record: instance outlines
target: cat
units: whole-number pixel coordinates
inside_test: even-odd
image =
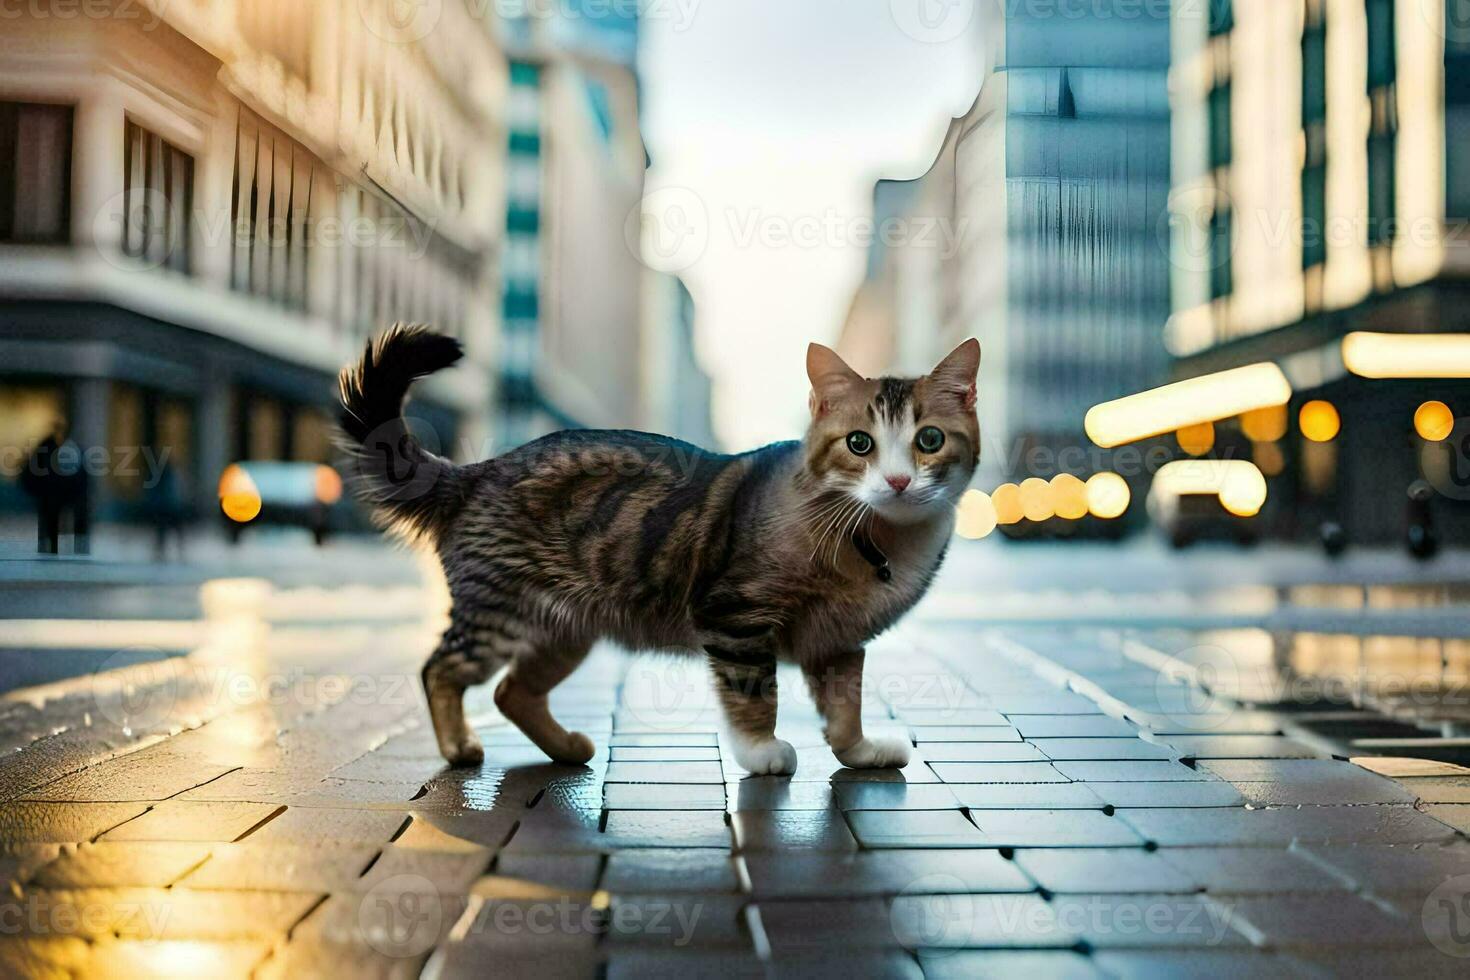
[[[565,730],[549,712],[548,693],[577,667],[597,639],[610,639],[628,648],[701,652],[706,656],[739,765],[752,774],[792,774],[798,757],[791,745],[775,736],[777,663],[799,664],[825,723],[824,734],[838,762],[849,767],[903,767],[911,754],[907,740],[865,737],[861,724],[861,685],[865,643],[892,625],[925,593],[944,557],[954,523],[954,507],[977,467],[980,445],[975,398],[981,346],[967,339],[921,379],[863,378],[828,348],[813,343],[806,354],[811,422],[804,438],[729,456],[642,432],[573,430],[552,434],[485,461],[460,466],[425,450],[401,417],[410,384],[461,359],[460,343],[422,326],[399,324],[369,343],[360,361],[340,373],[341,425],[356,490],[385,526],[433,546],[442,563],[452,599],[451,622],[421,674],[439,750],[454,767],[479,765],[484,749],[464,718],[463,692],[509,666],[493,695],[501,712],[555,762],[585,764],[596,750],[588,736]]]

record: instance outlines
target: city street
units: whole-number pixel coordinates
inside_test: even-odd
[[[922,608],[870,650],[865,702],[868,730],[911,738],[915,758],[898,773],[839,769],[798,678],[782,676],[779,733],[799,748],[795,778],[744,778],[721,741],[713,696],[699,662],[598,651],[552,698],[558,716],[599,743],[589,767],[552,766],[494,711],[487,685],[468,702],[488,755],[480,771],[446,771],[435,749],[416,675],[440,625],[444,595],[414,556],[350,538],[314,554],[264,542],[225,566],[209,556],[161,572],[125,562],[4,561],[2,654],[28,682],[0,699],[0,868],[9,886],[0,905],[0,974],[290,976],[349,971],[388,976],[935,976],[1461,976],[1470,950],[1470,772],[1449,761],[1463,756],[1470,568],[1458,553],[1421,567],[1388,552],[1352,554],[1335,566],[1311,552],[1168,551],[1140,542],[1120,548],[962,543]]]

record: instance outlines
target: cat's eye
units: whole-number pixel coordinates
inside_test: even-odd
[[[846,437],[846,445],[852,453],[858,456],[864,456],[870,453],[874,447],[874,441],[868,433],[861,431],[854,431]]]
[[[945,436],[942,430],[934,426],[925,426],[916,433],[915,443],[918,449],[922,452],[931,454],[936,452],[944,445]]]

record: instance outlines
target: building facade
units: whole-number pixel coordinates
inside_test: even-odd
[[[0,445],[5,453],[4,504],[22,504],[14,479],[29,447],[60,419],[79,448],[97,451],[89,465],[102,517],[126,517],[142,504],[152,460],[167,458],[200,513],[209,513],[220,471],[233,459],[328,460],[335,373],[371,335],[395,320],[427,321],[464,341],[469,367],[426,381],[414,402],[446,453],[486,443],[495,383],[499,243],[506,227],[502,203],[507,69],[493,26],[458,4],[444,4],[434,25],[404,23],[390,0],[201,0],[189,3],[36,3],[5,20],[0,40]]]
[[[1264,436],[1243,419],[1218,419],[1216,429],[1247,434],[1249,450],[1270,481],[1270,498],[1260,518],[1268,534],[1309,539],[1335,523],[1354,541],[1387,542],[1401,539],[1426,512],[1447,539],[1470,531],[1469,429],[1458,418],[1470,414],[1469,359],[1450,352],[1436,363],[1394,370],[1382,358],[1429,334],[1449,343],[1470,330],[1470,237],[1470,42],[1465,5],[1457,0],[1216,0],[1208,5],[1176,4],[1173,28],[1173,312],[1166,335],[1176,378],[1189,378],[1258,362],[1278,363],[1291,383],[1293,398]],[[1359,334],[1384,335],[1365,356]],[[1422,500],[1411,504],[1407,491],[1418,483]]]
[[[981,2],[976,37],[987,46],[989,71],[973,108],[950,126],[931,170],[915,182],[881,182],[875,194],[875,219],[898,222],[900,244],[876,244],[844,334],[844,346],[873,350],[885,367],[921,372],[968,335],[980,338],[983,352],[979,401],[984,447],[978,484],[987,486],[1066,471],[1084,477],[1100,463],[1084,452],[1082,421],[1088,406],[1160,379],[1168,368],[1160,337],[1169,312],[1168,197],[1169,181],[1169,8],[1130,0],[1028,5]]]

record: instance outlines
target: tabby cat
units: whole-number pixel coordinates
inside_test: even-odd
[[[509,665],[493,696],[502,713],[555,761],[583,764],[595,754],[588,736],[564,729],[548,710],[548,693],[574,670],[599,638],[631,648],[704,652],[728,723],[736,762],[753,774],[791,774],[797,763],[793,747],[775,736],[777,661],[799,664],[825,721],[825,736],[838,761],[849,767],[901,767],[910,758],[907,741],[865,737],[860,721],[864,644],[892,624],[925,593],[946,551],[957,501],[978,463],[979,435],[975,406],[980,344],[967,339],[925,377],[864,379],[828,348],[813,344],[807,352],[811,422],[805,438],[735,455],[716,454],[670,438],[630,431],[565,431],[541,438],[491,460],[460,466],[429,452],[414,439],[401,414],[410,383],[460,360],[460,344],[421,326],[398,325],[384,333],[340,377],[342,424],[360,495],[389,527],[432,544],[442,562],[452,598],[451,623],[421,672],[439,748],[453,766],[477,765],[484,749],[463,716],[463,692]]]

